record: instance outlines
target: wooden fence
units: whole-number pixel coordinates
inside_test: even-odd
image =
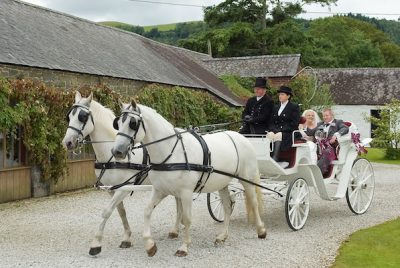
[[[0,203],[23,199],[32,197],[32,190],[31,167],[20,167],[10,169],[0,170]],[[68,191],[79,189],[91,186],[95,183],[96,179],[93,166],[94,166],[94,160],[76,160],[68,163],[69,170],[69,174],[63,178],[60,178],[57,183],[50,182],[49,187],[49,194],[53,194]]]
[[[23,199],[31,197],[31,167],[21,167],[19,168],[14,168],[10,169],[0,170],[0,203],[16,200]]]
[[[68,163],[69,170],[69,174],[65,177],[58,180],[56,184],[52,182],[50,185],[50,194],[64,192],[83,188],[94,185],[96,179],[94,171],[94,160],[75,160]]]

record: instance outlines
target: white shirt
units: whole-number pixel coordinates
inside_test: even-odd
[[[280,116],[282,112],[285,108],[288,103],[288,101],[285,102],[280,104],[280,107],[278,111],[278,115]]]
[[[323,132],[324,131],[326,133],[330,132],[329,131],[330,126],[334,120],[335,119],[331,120],[330,122],[326,123],[324,122]],[[329,124],[326,126],[324,125]]]
[[[265,96],[258,97],[260,96],[255,97],[257,98],[257,102],[258,101]]]

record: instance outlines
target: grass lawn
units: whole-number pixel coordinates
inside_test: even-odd
[[[362,156],[368,159],[369,161],[378,163],[391,164],[400,164],[400,160],[388,160],[384,159],[384,153],[385,155],[384,149],[376,148],[367,148],[369,154]]]
[[[367,229],[358,231],[350,236],[350,239],[344,242],[339,250],[339,253],[332,267],[336,268],[349,267],[400,267],[400,217],[398,219],[384,223],[380,225]]]

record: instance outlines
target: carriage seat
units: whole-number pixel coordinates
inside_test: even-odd
[[[296,152],[297,146],[294,145],[302,144],[306,144],[307,142],[305,139],[301,138],[296,138],[294,135],[293,140],[293,145],[289,150],[280,152],[278,158],[282,161],[288,162],[289,164],[287,168],[291,168],[295,165],[296,161]],[[306,118],[303,116],[301,116],[299,122],[299,124],[303,124],[306,122]]]

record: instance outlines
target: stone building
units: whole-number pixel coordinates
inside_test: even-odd
[[[222,101],[232,106],[242,106],[242,101],[231,93],[218,78],[215,74],[203,67],[200,63],[203,59],[210,57],[207,55],[159,43],[136,34],[97,24],[90,21],[15,0],[1,0],[0,5],[0,76],[11,78],[35,78],[62,88],[69,88],[76,85],[104,83],[123,94],[132,95],[145,85],[151,83],[179,86],[207,91]]]
[[[390,102],[393,98],[400,99],[400,68],[331,68],[327,69],[316,69],[316,73],[318,78],[319,84],[329,84],[333,99],[336,104],[333,107],[336,117],[349,121],[354,122],[358,128],[363,138],[371,137],[374,126],[365,120],[365,116],[379,116],[379,111],[383,105]]]
[[[301,69],[301,58],[300,54],[291,54],[287,55],[269,55],[257,56],[241,57],[219,58],[215,58],[203,59],[203,65],[211,70],[219,76],[227,74],[232,75],[237,75],[241,77],[267,77],[271,85],[276,87],[288,83],[293,76]]]

